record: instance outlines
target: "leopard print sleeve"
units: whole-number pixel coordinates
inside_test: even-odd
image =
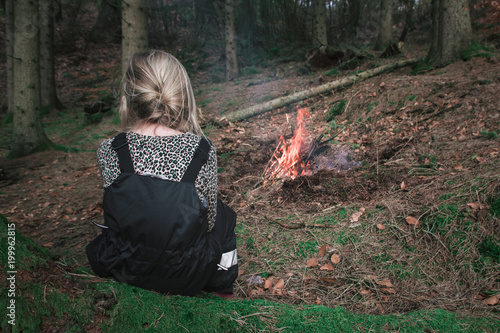
[[[201,137],[188,133],[172,136],[159,137],[142,135],[130,132],[127,136],[130,151],[133,161],[135,172],[139,174],[147,173],[162,176],[171,181],[180,181],[192,159],[194,152],[199,144]],[[215,148],[212,144],[208,160],[201,169],[195,182],[195,188],[200,199],[206,198],[208,202],[208,216],[209,232],[213,228],[216,219],[217,195],[217,160]],[[102,141],[97,153],[97,162],[103,181],[104,188],[110,186],[120,173],[117,154],[111,147],[112,139]]]

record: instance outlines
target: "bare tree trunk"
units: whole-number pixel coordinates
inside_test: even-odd
[[[92,29],[91,35],[93,40],[116,43],[120,41],[121,31],[121,17],[120,12],[121,4],[121,0],[107,0],[100,2],[99,11],[96,21]]]
[[[393,18],[392,14],[393,10],[393,0],[381,0],[380,28],[376,44],[375,45],[375,50],[385,50],[390,44],[392,40],[392,24]]]
[[[235,28],[235,9],[233,0],[225,0],[225,21],[226,43],[226,80],[231,80],[237,77],[239,73],[238,65],[237,60],[237,48]]]
[[[324,54],[328,45],[327,33],[326,8],[325,0],[314,0],[314,37],[313,44],[315,48],[319,48],[320,52]]]
[[[125,73],[131,56],[136,52],[142,52],[147,51],[149,47],[148,38],[148,25],[147,0],[123,0],[122,3],[122,72]]]
[[[472,32],[470,16],[468,4],[468,0],[433,0],[433,9],[437,2],[439,15],[437,20],[437,24],[433,26],[433,38],[427,59],[432,64],[436,66],[444,66],[460,57],[460,52],[470,45],[472,41]]]
[[[40,107],[39,51],[39,43],[38,36],[39,32],[38,21],[38,0],[16,0],[14,8],[14,91],[13,99],[14,107],[13,132],[11,154],[12,157],[18,157],[28,155],[49,142],[46,136],[42,126]]]
[[[13,103],[13,74],[14,76],[13,67],[13,59],[14,51],[13,53],[14,43],[14,0],[6,0],[5,6],[6,22],[6,55],[7,87],[7,103],[8,113],[13,113],[14,108]]]
[[[432,0],[431,3],[431,43],[429,51],[428,56],[432,54],[432,55],[437,54],[438,47],[439,33],[439,27],[441,26],[440,22],[439,7],[439,0]]]
[[[417,59],[409,59],[400,61],[379,67],[360,73],[352,75],[343,79],[327,83],[323,85],[311,88],[285,97],[281,97],[262,104],[255,105],[251,107],[233,112],[227,115],[226,118],[230,121],[238,121],[243,120],[286,105],[295,102],[341,87],[347,86],[377,75],[387,71],[410,65],[417,62]]]
[[[40,0],[40,55],[41,105],[43,107],[54,107],[58,109],[62,109],[62,105],[59,100],[56,92],[55,71],[54,66],[55,66],[53,42],[54,38],[54,5],[53,0]]]

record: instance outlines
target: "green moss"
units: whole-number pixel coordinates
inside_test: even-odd
[[[484,240],[478,245],[478,251],[482,254],[480,255],[485,256],[491,258],[494,262],[499,263],[500,263],[500,242],[492,237],[489,237]]]
[[[498,218],[500,218],[500,196],[491,204],[490,209],[490,211],[492,215]]]
[[[497,55],[493,49],[489,47],[480,44],[476,42],[472,42],[466,49],[461,52],[460,57],[462,60],[467,61],[475,57],[483,57],[490,58],[497,57]]]
[[[296,253],[297,255],[305,258],[314,253],[317,251],[318,244],[314,241],[306,241],[304,242],[299,242],[297,245],[296,249]]]
[[[11,270],[24,270],[28,271],[35,270],[41,265],[46,266],[48,260],[56,258],[55,256],[48,250],[39,246],[30,239],[23,236],[16,230],[16,224],[12,222],[8,222],[4,215],[0,215],[0,242],[2,245],[0,248],[0,262],[2,266]],[[4,246],[9,242],[13,242],[14,254],[10,253],[8,247]]]
[[[333,105],[334,106],[330,108],[325,117],[325,121],[328,122],[332,121],[337,115],[341,115],[343,112],[345,107],[346,101],[344,100],[342,100]]]
[[[480,136],[486,139],[494,140],[498,138],[498,134],[495,132],[483,131],[479,133],[482,135]]]

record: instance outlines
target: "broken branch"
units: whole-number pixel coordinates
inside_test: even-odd
[[[225,117],[230,121],[238,121],[246,119],[283,106],[295,102],[326,92],[333,89],[350,85],[385,72],[416,63],[418,59],[415,58],[404,60],[378,67],[364,72],[354,74],[345,78],[331,82],[286,96],[275,99],[268,102],[256,105],[230,113]]]

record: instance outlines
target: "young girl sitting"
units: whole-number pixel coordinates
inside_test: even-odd
[[[87,255],[92,268],[96,274],[147,289],[173,294],[194,295],[203,290],[232,294],[232,285],[237,275],[236,238],[234,232],[236,216],[232,210],[217,199],[217,160],[215,148],[204,136],[199,124],[199,114],[188,75],[181,63],[174,56],[162,51],[155,50],[133,55],[123,80],[123,95],[119,111],[123,132],[116,137],[102,142],[97,152],[97,161],[104,185],[103,205],[105,223],[102,234],[87,246]]]

